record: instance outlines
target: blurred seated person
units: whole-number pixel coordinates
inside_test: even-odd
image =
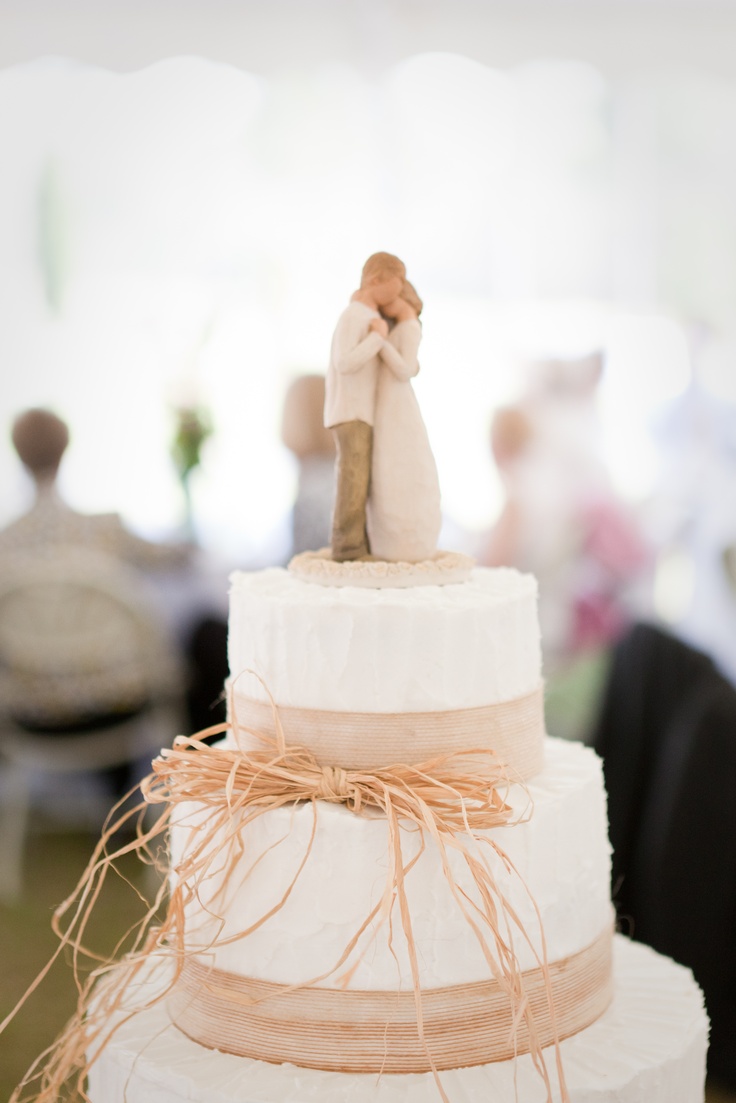
[[[512,566],[535,575],[539,586],[539,614],[545,670],[548,680],[549,723],[552,734],[586,738],[591,708],[605,676],[605,652],[627,627],[634,615],[631,594],[648,564],[648,555],[633,519],[616,497],[593,458],[587,465],[581,455],[573,461],[553,437],[545,436],[542,414],[534,408],[517,405],[497,409],[491,423],[491,449],[505,492],[505,502],[480,558],[486,566]]]
[[[174,697],[184,689],[180,658],[143,575],[147,568],[163,571],[189,563],[189,546],[151,543],[130,532],[116,513],[87,515],[74,510],[60,497],[56,478],[70,438],[66,422],[48,410],[33,408],[22,413],[14,420],[11,436],[19,458],[35,484],[35,501],[28,511],[0,531],[0,568],[4,581],[17,577],[23,583],[23,563],[34,580],[39,578],[39,564],[48,561],[50,585],[56,582],[56,568],[78,563],[81,574],[89,567],[89,578],[118,589],[142,610],[151,607],[150,623],[160,630],[146,652],[147,637],[141,636],[141,651],[134,661],[125,649],[133,637],[128,635],[131,623],[111,604],[95,668],[89,669],[89,657],[80,669],[63,661],[64,677],[42,676],[41,656],[37,663],[45,692],[23,692],[21,708],[15,699],[30,677],[22,656],[16,668],[12,643],[18,628],[8,610],[6,653],[0,704],[21,726],[48,736],[92,732],[130,720],[147,710],[150,702],[147,686],[168,687]],[[128,789],[134,763],[103,771],[117,796]],[[111,660],[107,636],[117,631],[129,663]],[[90,629],[101,608],[95,604],[80,609],[80,631]],[[49,669],[54,669],[54,655],[49,655]],[[80,588],[78,600],[86,600]]]
[[[736,594],[736,543],[728,545],[723,551],[722,556],[724,569],[726,574],[727,582],[732,592]]]
[[[332,432],[324,427],[323,411],[325,398],[325,381],[323,375],[311,374],[296,378],[287,390],[284,402],[281,433],[283,442],[296,458],[299,469],[297,494],[292,513],[292,555],[329,546],[331,535],[331,518],[334,494],[334,441]]]
[[[660,464],[659,479],[648,502],[646,517],[653,543],[660,551],[661,578],[665,582],[668,621],[678,636],[694,647],[709,654],[732,683],[736,684],[736,443],[736,403],[712,393],[698,375],[696,358],[690,385],[662,411],[653,428]]]
[[[30,551],[40,554],[52,553],[59,545],[82,546],[87,549],[104,553],[138,568],[165,568],[183,565],[190,559],[189,546],[148,541],[127,530],[118,514],[112,513],[86,515],[75,510],[62,500],[57,484],[57,475],[69,441],[69,428],[60,417],[45,409],[33,408],[22,413],[14,420],[11,436],[17,455],[35,484],[35,502],[29,511],[0,531],[0,554]]]
[[[522,504],[523,461],[533,437],[533,429],[530,418],[521,408],[509,406],[498,408],[491,419],[490,438],[491,450],[502,485],[505,496],[501,513],[491,531],[482,558],[487,566],[500,566],[520,563],[526,556],[522,548]]]

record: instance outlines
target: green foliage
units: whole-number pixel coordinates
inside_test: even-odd
[[[204,443],[213,434],[213,425],[208,411],[202,406],[177,407],[176,414],[176,426],[171,448],[171,455],[180,478],[184,481],[201,462],[201,454]]]

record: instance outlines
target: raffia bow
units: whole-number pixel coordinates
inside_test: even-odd
[[[425,1046],[441,1099],[448,1102],[424,1036],[419,968],[404,880],[430,839],[436,846],[453,896],[480,944],[491,974],[506,990],[516,1021],[525,1020],[530,1038],[530,1055],[552,1101],[552,1086],[527,1000],[510,933],[512,929],[530,945],[546,977],[547,963],[540,920],[541,952],[537,951],[509,901],[498,887],[482,847],[487,846],[515,873],[512,863],[494,840],[478,833],[516,822],[502,795],[509,783],[502,766],[488,750],[469,750],[436,757],[419,765],[396,764],[369,773],[319,765],[310,750],[262,737],[265,750],[246,754],[236,746],[210,746],[204,739],[230,729],[224,723],[190,738],[180,737],[154,761],[152,772],[142,783],[143,803],[109,822],[75,891],[56,911],[53,924],[60,941],[58,952],[0,1029],[14,1016],[65,946],[71,946],[79,995],[77,1012],[53,1047],[39,1058],[11,1098],[10,1103],[54,1103],[63,1098],[89,1100],[84,1085],[87,1072],[121,1023],[143,1009],[135,998],[136,984],[158,958],[172,962],[171,979],[156,999],[165,999],[176,983],[188,954],[183,930],[186,905],[204,881],[217,850],[214,839],[234,839],[244,826],[270,810],[297,802],[312,802],[315,820],[310,843],[294,879],[279,903],[237,938],[244,938],[283,906],[310,854],[320,801],[340,802],[357,815],[376,808],[386,816],[389,844],[389,867],[383,897],[338,957],[333,971],[309,981],[311,985],[343,969],[367,928],[376,918],[390,921],[396,906],[408,947],[420,1042]],[[134,849],[153,862],[152,842],[167,828],[174,808],[185,801],[209,807],[210,815],[179,869],[175,884],[167,889],[166,881],[137,927],[132,949],[121,962],[102,961],[82,943],[90,911],[116,858]],[[448,860],[451,849],[461,852],[478,891],[475,902],[455,883]],[[107,845],[122,825],[138,815],[138,838],[109,854]],[[422,829],[420,851],[407,863],[402,854],[401,833],[408,824]],[[163,808],[152,828],[144,828],[143,813],[152,804]],[[563,1103],[568,1099],[558,1046],[555,1042],[557,1071]],[[85,980],[80,976],[79,962],[84,958],[97,964]],[[549,1013],[554,1023],[554,1007],[548,990]]]
[[[311,750],[292,746],[276,753],[267,750],[244,753],[237,747],[211,747],[202,741],[205,737],[227,731],[231,726],[223,723],[200,734],[201,738],[176,737],[172,749],[164,749],[152,765],[152,772],[140,785],[147,802],[173,804],[192,801],[220,807],[223,793],[229,813],[250,808],[255,815],[264,809],[302,801],[319,800],[345,804],[348,809],[359,815],[369,806],[422,824],[432,831],[445,834],[482,830],[509,823],[511,812],[499,793],[510,784],[504,770],[491,751],[468,750],[440,756],[419,765],[395,764],[382,770],[360,771],[320,765]]]

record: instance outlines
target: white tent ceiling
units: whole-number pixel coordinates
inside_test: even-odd
[[[458,52],[499,68],[542,57],[587,60],[609,76],[632,70],[698,68],[723,76],[736,76],[736,4],[731,0],[0,0],[0,69],[47,55],[61,55],[120,72],[138,69],[166,57],[195,54],[261,74],[281,69],[341,62],[372,70],[385,68],[407,56],[430,51]]]

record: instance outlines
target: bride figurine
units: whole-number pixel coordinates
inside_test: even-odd
[[[419,562],[435,556],[441,524],[440,493],[436,465],[411,380],[419,371],[417,356],[422,333],[419,317],[423,304],[411,283],[404,279],[399,297],[380,308],[391,328],[381,347],[376,392],[370,490],[367,505],[367,528],[371,555],[378,559],[406,562]]]

